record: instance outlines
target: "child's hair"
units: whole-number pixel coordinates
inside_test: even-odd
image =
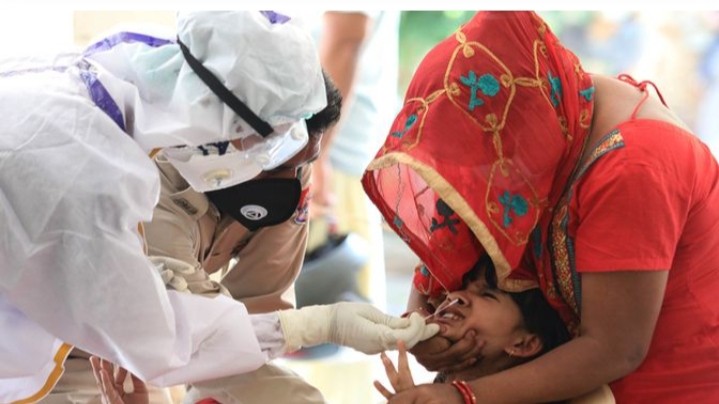
[[[521,292],[507,292],[518,306],[520,310],[524,327],[527,331],[536,335],[542,340],[543,348],[535,357],[545,353],[568,341],[570,337],[568,330],[558,314],[550,305],[538,287]],[[484,254],[473,267],[463,276],[463,287],[466,287],[468,283],[477,279],[484,268],[484,277],[489,287],[497,290],[497,279],[495,267],[488,255]]]

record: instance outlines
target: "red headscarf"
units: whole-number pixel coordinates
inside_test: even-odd
[[[554,206],[577,163],[587,137],[593,110],[593,87],[591,79],[582,69],[576,57],[562,46],[543,20],[533,12],[479,12],[465,25],[430,51],[419,66],[407,91],[404,106],[394,121],[384,145],[366,171],[362,181],[366,191],[390,225],[409,245],[425,264],[415,275],[414,286],[429,296],[460,288],[462,275],[471,268],[485,251],[494,261],[500,287],[509,291],[520,291],[537,285],[535,273],[518,268],[531,233],[542,229],[536,225],[549,206]]]

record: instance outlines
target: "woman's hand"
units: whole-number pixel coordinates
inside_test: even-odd
[[[384,367],[389,381],[392,386],[394,393],[389,390],[378,381],[374,381],[374,386],[383,396],[389,400],[397,393],[411,388],[415,386],[408,363],[406,347],[404,341],[399,340],[397,345],[399,353],[398,354],[398,362],[397,369],[395,369],[393,363],[383,351],[380,355]]]
[[[439,334],[431,338],[421,342],[414,346],[410,351],[415,357],[418,362],[428,370],[446,373],[452,373],[465,369],[474,365],[477,361],[481,359],[481,352],[485,342],[478,338],[474,330],[469,330],[460,340],[453,342]]]
[[[481,352],[486,342],[478,338],[475,331],[470,330],[459,341],[452,341],[442,336],[442,331],[440,327],[440,332],[436,335],[419,343],[409,350],[414,355],[417,361],[429,371],[448,373],[456,372],[472,366],[481,358]],[[446,297],[445,295],[433,298],[421,294],[413,287],[408,300],[408,312],[418,312],[425,318],[431,315]]]
[[[102,400],[103,404],[149,404],[149,394],[146,384],[134,375],[131,375],[133,387],[133,391],[128,393],[124,391],[124,382],[128,374],[127,370],[123,368],[119,368],[115,376],[114,366],[111,362],[92,356],[90,361],[97,384],[102,394]]]

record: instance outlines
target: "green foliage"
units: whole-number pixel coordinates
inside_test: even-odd
[[[477,11],[461,11],[453,10],[451,11],[403,11],[401,16],[400,35],[400,52],[399,93],[403,97],[412,75],[421,60],[431,48],[451,34],[460,26],[471,18]]]
[[[476,13],[475,9],[471,11],[452,10],[448,11],[403,11],[401,16],[400,35],[400,63],[398,92],[402,99],[410,80],[418,64],[431,48],[451,34],[460,26],[469,20]],[[595,13],[588,11],[540,11],[539,14],[544,18],[555,33],[561,37],[566,27],[577,26],[585,26],[589,24]]]

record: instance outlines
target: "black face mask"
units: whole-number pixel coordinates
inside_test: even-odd
[[[257,230],[261,228],[278,224],[288,220],[297,209],[301,194],[301,183],[297,178],[287,179],[273,178],[247,181],[231,187],[204,193],[216,207],[223,213],[229,215],[251,231]]]

